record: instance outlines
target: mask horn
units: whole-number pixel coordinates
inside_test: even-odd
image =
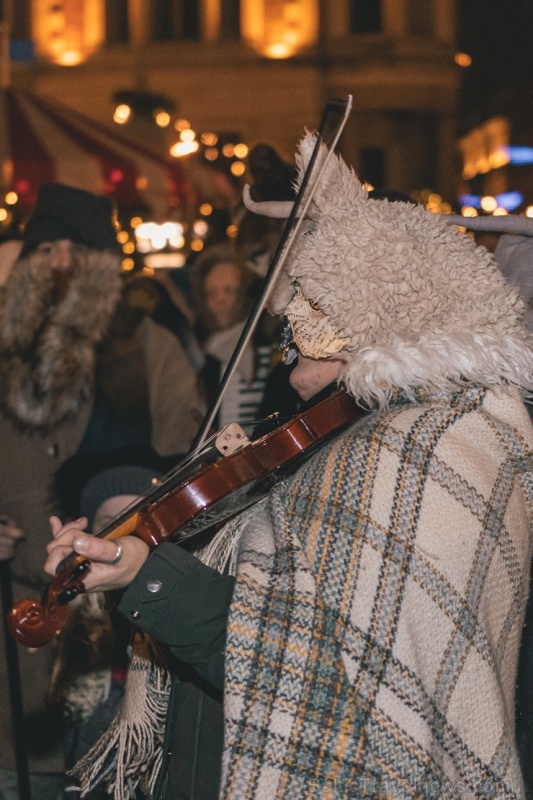
[[[533,236],[533,218],[517,215],[505,215],[478,217],[466,217],[459,215],[448,215],[444,214],[440,215],[441,219],[447,223],[464,227],[469,230],[512,234],[528,236]]]
[[[250,193],[250,188],[247,183],[243,189],[243,201],[246,208],[253,213],[279,219],[284,219],[288,218],[292,210],[294,203],[291,201],[267,201],[257,202],[252,199]]]

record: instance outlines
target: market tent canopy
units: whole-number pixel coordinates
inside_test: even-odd
[[[152,218],[159,221],[187,214],[187,207],[193,198],[181,163],[122,136],[117,132],[67,107],[27,92],[8,88],[0,91],[0,188],[3,192],[16,191],[21,208],[28,209],[33,206],[39,185],[49,181],[56,181],[113,197],[120,209],[149,208]]]

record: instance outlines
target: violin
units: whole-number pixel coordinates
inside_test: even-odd
[[[165,541],[185,539],[230,518],[267,495],[277,481],[289,475],[320,447],[360,417],[363,411],[353,398],[345,392],[339,391],[258,439],[250,442],[238,426],[229,426],[218,435],[219,448],[230,452],[215,462],[202,467],[194,475],[181,480],[183,469],[179,467],[158,483],[142,498],[134,503],[96,534],[100,538],[115,539],[134,533],[153,549]],[[65,622],[69,602],[84,591],[83,578],[90,567],[90,559],[72,552],[59,566],[56,575],[45,591],[42,600],[24,599],[15,604],[7,616],[7,625],[12,636],[22,645],[33,648],[43,646],[59,634]]]

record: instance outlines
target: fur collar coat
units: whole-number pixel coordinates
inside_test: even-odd
[[[49,516],[60,511],[50,489],[58,468],[70,457],[77,453],[93,414],[94,375],[101,354],[99,346],[110,327],[120,293],[119,259],[111,254],[77,248],[74,274],[61,303],[57,303],[54,279],[46,259],[39,252],[17,260],[0,294],[0,437],[3,452],[0,462],[0,513],[12,518],[26,533],[11,564],[15,600],[39,596],[49,581],[43,570],[50,535]],[[162,456],[186,451],[196,430],[193,414],[199,407],[196,375],[177,339],[171,332],[146,317],[138,326],[134,361],[147,385],[147,412],[151,417],[151,442]],[[28,733],[29,770],[37,772],[60,772],[64,769],[60,719],[46,709],[44,701],[52,671],[54,647],[53,643],[34,652],[20,648],[20,659]],[[10,690],[5,669],[4,643],[0,636],[0,768],[16,769],[10,713]],[[124,398],[126,376],[122,351],[117,346],[112,362],[107,363],[108,371],[124,378],[116,393]]]

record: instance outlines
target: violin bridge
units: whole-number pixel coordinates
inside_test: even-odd
[[[231,423],[220,430],[215,440],[215,446],[220,453],[224,456],[228,456],[236,452],[251,442],[241,427],[236,423]]]

